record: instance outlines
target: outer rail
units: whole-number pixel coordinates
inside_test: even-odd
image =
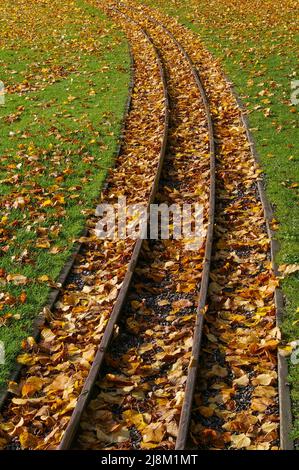
[[[278,386],[279,404],[280,428],[280,450],[294,450],[294,443],[291,437],[292,425],[292,417],[290,391],[288,380],[288,363],[286,358],[278,350],[277,357]],[[273,209],[267,197],[262,179],[258,179],[257,184],[259,196],[262,204],[266,225],[267,233],[270,240],[271,260],[274,274],[279,277],[279,270],[275,260],[279,250],[279,244],[275,237],[275,233],[271,227],[271,223],[274,217]],[[251,133],[249,124],[244,106],[232,84],[226,77],[228,83],[239,107],[241,120],[243,124],[250,145],[251,153],[257,165],[260,164],[260,158],[256,148],[255,142]],[[284,299],[282,289],[277,287],[275,291],[274,298],[276,313],[276,318],[277,326],[281,326],[284,310]]]
[[[91,398],[93,388],[104,360],[104,356],[112,338],[115,326],[119,318],[126,299],[133,275],[139,256],[143,241],[141,236],[136,242],[130,262],[120,291],[99,346],[93,363],[78,400],[59,447],[59,450],[65,450],[71,447],[76,437],[82,415]],[[141,30],[145,37],[153,46],[155,50],[160,70],[160,74],[163,84],[165,109],[164,132],[157,170],[152,186],[147,207],[147,216],[149,217],[150,206],[154,201],[158,187],[166,150],[168,134],[169,118],[169,112],[168,97],[165,73],[159,53],[155,47],[149,35],[142,28]],[[128,20],[136,24],[130,17],[122,13]]]

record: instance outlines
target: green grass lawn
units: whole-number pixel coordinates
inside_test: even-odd
[[[174,16],[182,23],[199,35],[206,47],[218,58],[230,80],[234,83],[238,93],[249,110],[249,120],[264,170],[267,194],[275,209],[275,216],[280,225],[277,234],[281,247],[277,263],[282,264],[299,264],[299,170],[298,139],[298,106],[291,104],[291,81],[299,79],[298,66],[298,2],[291,0],[283,1],[283,7],[279,0],[255,0],[248,2],[240,0],[149,0],[141,0],[139,3],[157,7]],[[283,281],[283,290],[286,297],[286,309],[283,330],[286,340],[299,340],[299,273],[290,276]],[[299,366],[290,364],[290,380],[293,386],[292,391],[294,422],[294,437],[299,438]]]
[[[0,105],[0,205],[0,339],[5,345],[5,365],[0,365],[0,386],[3,387],[15,363],[15,357],[20,348],[21,340],[31,334],[33,320],[46,302],[52,280],[57,278],[72,249],[73,243],[83,229],[88,212],[93,210],[108,169],[113,163],[130,80],[128,45],[124,37],[99,10],[82,1],[37,0],[3,0],[0,11],[1,26],[0,37],[0,79],[6,87],[5,105]]]

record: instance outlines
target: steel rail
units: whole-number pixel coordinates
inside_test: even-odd
[[[104,357],[111,340],[118,320],[125,302],[139,256],[143,242],[142,235],[136,242],[126,275],[112,312],[106,327],[96,355],[73,412],[58,449],[63,450],[69,449],[73,444],[77,434],[82,415],[91,398],[92,391],[103,363]],[[169,105],[166,80],[164,69],[159,53],[148,34],[142,29],[140,30],[153,47],[156,54],[156,58],[159,66],[161,80],[163,84],[165,113],[163,139],[156,174],[151,189],[147,206],[147,216],[149,220],[150,205],[153,203],[156,196],[164,160],[167,145],[169,121]],[[127,16],[127,20],[136,24],[136,22]]]

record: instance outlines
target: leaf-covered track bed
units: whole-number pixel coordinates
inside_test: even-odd
[[[280,336],[277,326],[274,296],[278,283],[272,271],[270,247],[264,211],[257,185],[260,174],[253,157],[238,104],[219,66],[194,35],[172,19],[147,7],[136,8],[140,2],[111,2],[108,6],[114,18],[119,14],[120,23],[130,38],[141,31],[134,22],[146,30],[158,51],[166,70],[170,107],[169,143],[156,202],[201,202],[204,207],[204,230],[208,229],[211,170],[210,161],[211,143],[203,99],[191,67],[182,50],[186,50],[196,67],[207,94],[217,140],[216,191],[216,217],[213,262],[210,280],[208,304],[204,318],[203,339],[187,447],[205,449],[279,449],[279,424],[277,352]],[[171,239],[145,242],[134,275],[129,294],[112,342],[105,356],[105,362],[89,405],[83,417],[74,447],[84,449],[173,449],[176,445],[188,374],[197,358],[191,357],[198,304],[198,293],[202,280],[205,257],[205,245],[196,253],[190,253],[181,241]],[[24,448],[53,448],[57,446],[68,421],[78,395],[73,392],[77,377],[74,373],[71,378],[63,371],[65,344],[62,352],[58,350],[58,388],[53,392],[50,383],[45,385],[54,394],[60,393],[62,406],[56,414],[54,399],[43,404],[42,387],[34,390],[30,400],[30,378],[36,379],[36,365],[30,366],[21,387],[17,384],[12,388],[17,397],[6,412],[15,414],[13,426],[5,419],[1,436],[5,444],[12,438]],[[81,352],[89,352],[87,347],[74,352],[76,367],[82,367],[82,357],[90,363],[95,355],[93,350],[89,361]],[[92,4],[106,10],[107,2],[93,0]],[[33,354],[24,356],[35,359],[37,350],[33,344]],[[124,13],[135,21],[124,21]],[[165,27],[174,35],[176,41],[166,32]],[[45,425],[49,430],[46,440]],[[45,333],[51,335],[50,327]],[[92,288],[92,278],[88,290]]]
[[[92,364],[97,349],[127,273],[135,244],[135,240],[99,239],[94,233],[97,217],[91,216],[88,220],[88,235],[81,241],[82,249],[74,264],[68,279],[53,310],[46,313],[46,322],[40,334],[40,340],[36,343],[32,337],[23,342],[24,351],[17,360],[24,365],[20,380],[9,385],[11,395],[2,411],[0,423],[0,442],[2,448],[43,449],[56,448],[68,423]],[[129,113],[126,120],[125,135],[122,146],[114,167],[110,172],[99,202],[115,204],[120,196],[126,196],[128,204],[147,203],[152,193],[154,181],[163,153],[163,143],[165,138],[167,113],[164,84],[160,62],[154,48],[139,28],[130,25],[126,30],[131,42],[134,59],[134,85]]]
[[[192,361],[193,336],[198,306],[198,294],[200,289],[205,258],[205,243],[195,251],[189,250],[185,240],[170,239],[145,241],[115,338],[105,356],[105,364],[99,376],[94,395],[83,417],[77,441],[74,446],[82,449],[175,448],[189,366]],[[161,26],[150,22],[122,4],[110,2],[113,13],[124,13],[139,23],[149,34],[159,52],[166,71],[170,108],[170,120],[168,146],[156,201],[170,204],[199,203],[203,205],[204,219],[203,235],[205,239],[209,221],[212,138],[208,123],[207,109],[204,104],[202,92],[189,60],[175,41]]]
[[[204,48],[196,36],[172,19],[152,9],[142,7],[142,11],[163,22],[187,50],[196,66],[208,96],[217,140],[216,155],[216,219],[213,260],[207,312],[205,316],[205,323],[197,386],[194,399],[188,446],[204,449],[257,449],[266,450],[279,448],[279,421],[277,359],[277,352],[280,336],[276,323],[274,292],[278,284],[271,267],[270,248],[263,209],[257,187],[260,171],[256,166],[246,134],[238,105],[229,85],[218,64]]]
[[[189,53],[197,67],[209,98],[217,139],[217,208],[215,245],[209,293],[209,306],[205,318],[205,327],[197,389],[195,394],[188,446],[206,449],[279,449],[279,424],[277,352],[280,336],[276,323],[276,313],[274,295],[278,282],[273,273],[270,256],[270,247],[263,208],[257,186],[260,173],[252,154],[238,104],[219,66],[203,48],[196,38],[175,22],[150,9],[132,10],[128,7],[127,11],[151,34],[163,57],[167,56],[167,41],[162,32],[147,16],[152,16],[166,25]],[[180,362],[181,338],[174,332],[175,344],[169,349],[169,339],[164,339],[165,331],[157,321],[156,339],[152,342],[145,336],[154,334],[155,317],[161,315],[158,308],[164,277],[152,278],[156,268],[164,260],[160,253],[158,262],[155,247],[161,244],[157,242],[152,246],[144,247],[148,251],[137,270],[126,311],[119,333],[106,357],[106,369],[99,379],[97,396],[91,403],[87,411],[77,445],[82,448],[172,448],[175,444],[184,391],[179,389],[186,379],[186,364]],[[179,375],[175,375],[177,364],[182,365]],[[147,293],[148,282],[154,291]],[[193,300],[186,295],[184,301]],[[173,386],[173,376],[178,383]],[[135,2],[127,2],[135,8]],[[122,2],[118,8],[126,8]],[[148,265],[152,270],[147,274]],[[165,281],[168,287],[168,275]]]

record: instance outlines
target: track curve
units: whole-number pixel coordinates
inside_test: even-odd
[[[193,329],[192,353],[191,353],[186,381],[186,385],[178,429],[176,444],[177,449],[184,448],[186,441],[191,410],[192,398],[195,382],[197,366],[197,359],[200,347],[200,343],[203,321],[202,322],[206,302],[211,256],[213,233],[215,198],[215,151],[213,131],[213,127],[207,100],[202,84],[189,56],[179,43],[175,39],[167,29],[161,25],[164,32],[181,54],[190,70],[203,106],[207,123],[207,134],[209,150],[209,181],[207,182],[208,192],[208,210],[206,216],[206,232],[203,257],[199,297],[196,319]],[[60,449],[68,448],[73,445],[72,441],[76,433],[71,422],[63,440]],[[114,13],[123,6],[118,3],[109,9]],[[146,33],[148,37],[155,45],[158,50],[159,48],[155,41],[153,34]],[[127,12],[120,12],[124,15],[132,22],[132,19]],[[163,53],[160,48],[161,59],[163,62]],[[133,16],[133,21],[137,21]]]
[[[115,18],[121,17],[123,23],[132,25],[131,40],[138,33],[154,51],[161,79],[165,109],[163,142],[148,195],[147,217],[153,202],[191,202],[197,198],[204,203],[204,247],[191,257],[184,253],[176,240],[166,242],[159,238],[154,242],[138,240],[134,247],[125,276],[92,366],[60,444],[59,448],[108,449],[149,448],[178,449],[193,448],[228,449],[243,448],[263,450],[292,448],[292,442],[288,434],[291,426],[290,402],[286,379],[287,368],[284,358],[277,354],[278,334],[275,324],[275,313],[278,326],[283,304],[278,283],[269,261],[276,249],[271,223],[273,213],[266,199],[255,160],[256,156],[247,121],[231,86],[209,54],[186,28],[155,10],[131,1],[123,2],[111,0],[108,4],[100,2],[100,6]],[[34,448],[54,448],[58,441],[56,433],[53,443]],[[213,263],[211,267],[214,219],[215,225]],[[18,398],[14,401],[30,403],[30,398]],[[62,417],[61,435],[67,421]],[[194,300],[194,291],[199,291],[199,299]],[[18,406],[10,408],[18,416]],[[215,189],[215,171],[217,176],[217,193]],[[209,166],[204,161],[208,152]],[[156,118],[154,111],[148,118]],[[123,182],[124,171],[118,181]],[[197,360],[201,356],[200,368]]]
[[[194,338],[192,352],[193,361],[189,368],[184,400],[176,443],[176,450],[181,450],[185,449],[188,433],[194,391],[200,350],[203,325],[204,311],[206,305],[212,252],[214,219],[215,209],[215,149],[213,124],[210,110],[206,94],[198,73],[189,55],[172,33],[167,28],[163,23],[146,14],[146,19],[160,27],[171,39],[184,56],[189,64],[203,100],[208,122],[210,141],[210,169],[211,173],[210,182],[210,193],[209,216],[208,228],[205,249],[205,258],[202,277],[198,308],[197,320],[194,332]],[[133,12],[138,12],[138,10],[119,1],[118,5]]]
[[[143,241],[141,237],[136,242],[126,276],[124,280],[115,305],[110,317],[93,363],[86,381],[79,397],[70,421],[65,431],[61,442],[59,446],[59,450],[65,450],[70,448],[75,438],[82,415],[90,399],[91,394],[103,362],[105,353],[109,345],[114,332],[115,326],[118,320],[125,302],[132,278],[140,253]],[[169,114],[168,110],[169,106],[165,74],[159,54],[150,37],[145,30],[141,29],[142,33],[146,39],[152,46],[155,52],[159,66],[161,80],[163,84],[165,114],[163,139],[156,174],[151,189],[147,207],[147,216],[149,217],[150,206],[153,202],[155,198],[163,165],[167,142],[169,119]],[[128,20],[134,22],[133,20]]]
[[[272,227],[273,211],[265,195],[263,180],[260,175],[259,160],[244,109],[233,88],[217,62],[202,44],[198,36],[172,18],[155,9],[140,4],[140,10],[163,22],[184,45],[195,64],[207,91],[217,138],[217,175],[215,252],[213,256],[215,262],[211,272],[211,290],[205,328],[204,348],[206,352],[202,354],[199,382],[194,401],[189,445],[193,442],[197,448],[212,449],[242,448],[260,450],[276,449],[288,450],[294,448],[291,437],[292,421],[286,359],[281,354],[279,348],[280,335],[278,330],[283,312],[283,296],[277,279],[278,271],[275,262],[277,243]],[[233,367],[231,377],[223,379],[223,391],[232,394],[221,401],[223,410],[218,408],[217,400],[221,399],[221,394],[216,395],[217,367],[219,374],[226,374],[225,368],[219,368],[219,363],[229,370]],[[252,304],[249,309],[254,320],[244,322],[244,308],[241,300],[247,295]],[[261,319],[258,314],[261,305],[269,314]],[[268,383],[259,383],[261,372],[266,374]],[[247,331],[250,325],[256,337],[250,340]],[[237,332],[240,339],[238,352],[235,329],[239,322]],[[243,386],[236,385],[241,375],[244,382]],[[244,361],[245,367],[240,369],[239,359]],[[272,266],[266,262],[264,258],[272,260]],[[226,351],[222,344],[230,344]],[[265,334],[267,330],[272,332],[272,336]],[[251,274],[242,274],[245,269]],[[239,351],[245,349],[240,357]],[[230,289],[225,292],[228,283]],[[235,225],[236,217],[240,218]],[[250,220],[250,231],[247,226]],[[217,359],[211,360],[214,354]],[[251,238],[254,232],[255,240]],[[241,252],[241,258],[236,257]],[[254,210],[258,216],[253,215]]]

